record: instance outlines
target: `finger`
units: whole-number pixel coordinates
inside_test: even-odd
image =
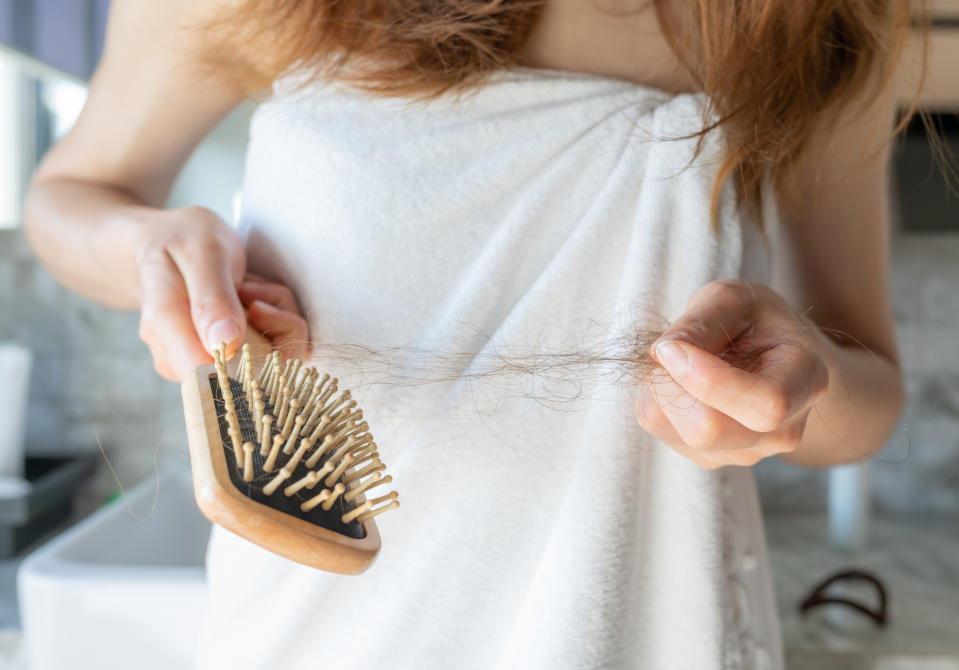
[[[707,469],[715,469],[729,465],[743,467],[751,466],[767,458],[795,450],[801,440],[803,430],[808,412],[795,419],[775,433],[761,435],[757,442],[738,447],[728,448],[714,448],[704,449],[690,447],[681,441],[677,443],[671,440],[658,438],[684,457]]]
[[[248,315],[250,323],[260,332],[270,339],[274,347],[278,349],[286,358],[304,358],[308,351],[308,327],[305,320],[296,313],[280,310],[267,303],[260,301],[255,301],[248,307]]]
[[[169,381],[174,382],[180,381],[179,376],[167,360],[166,353],[161,346],[152,339],[149,335],[145,335],[144,331],[144,327],[141,320],[140,331],[141,329],[140,337],[146,344],[150,352],[150,356],[153,360],[153,368],[157,374]]]
[[[635,405],[635,413],[637,421],[642,428],[669,446],[685,446],[681,438],[657,403],[655,395],[650,386],[644,384],[638,389]]]
[[[680,417],[674,420],[680,421],[696,410],[696,406],[686,393],[672,381],[672,388],[662,388],[671,382],[664,374],[665,379],[659,381],[658,391],[653,391],[651,387],[641,388],[637,396],[636,410],[637,418],[641,426],[682,456],[707,469],[716,469],[727,465],[740,466],[751,466],[766,458],[794,450],[801,441],[809,411],[802,412],[775,432],[763,434],[743,433],[738,444],[734,439],[721,440],[712,448],[695,448],[687,445],[656,400],[658,394],[666,407],[681,409]]]
[[[141,336],[149,345],[154,356],[155,366],[160,374],[168,378],[175,377],[176,382],[185,378],[198,366],[211,362],[211,358],[198,338],[190,313],[189,300],[185,286],[171,258],[165,252],[144,260],[141,266],[142,308],[140,330]]]
[[[157,373],[163,378],[172,382],[179,382],[181,381],[180,377],[168,363],[163,359],[161,359],[155,363],[154,368]]]
[[[666,340],[656,348],[656,357],[673,379],[696,400],[731,418],[749,430],[762,433],[774,431],[796,414],[808,408],[828,385],[828,372],[820,359],[800,347],[787,343],[773,348],[763,354],[763,359],[768,362],[758,373],[744,371],[697,347],[684,342]]]
[[[196,332],[208,351],[212,351],[222,343],[226,343],[229,352],[233,352],[239,347],[246,322],[243,309],[238,296],[231,261],[218,242],[196,244],[191,247],[178,247],[170,249],[170,255],[183,279],[189,299],[190,313]]]
[[[722,464],[709,456],[710,451],[694,449],[686,445],[655,400],[655,396],[650,387],[645,385],[638,391],[635,411],[638,423],[642,428],[682,456],[702,467],[709,469],[720,468]]]
[[[238,287],[238,295],[243,305],[248,305],[257,300],[267,303],[281,310],[298,314],[302,313],[292,292],[288,287],[282,284],[271,282],[249,282],[245,281]]]
[[[711,450],[702,452],[706,458],[722,465],[731,465],[745,467],[751,466],[766,458],[793,451],[797,448],[801,440],[809,412],[803,412],[773,434],[764,435],[761,441],[747,448],[735,449],[723,449]]]
[[[254,272],[247,270],[243,276],[243,282],[258,282],[262,283],[267,282],[271,282],[274,281],[264,276]]]
[[[720,467],[727,466],[750,467],[767,458],[772,457],[789,450],[782,447],[776,443],[760,443],[747,448],[714,450],[701,452],[704,458]]]
[[[690,394],[670,377],[664,375],[653,389],[658,405],[685,445],[697,450],[728,449],[739,449],[753,445],[761,439],[762,435],[746,428],[728,416],[703,403]]]

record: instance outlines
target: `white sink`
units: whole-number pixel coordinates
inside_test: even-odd
[[[48,542],[25,559],[18,572],[18,592],[26,655],[31,670],[60,670],[64,668],[173,670],[192,667],[194,647],[206,604],[204,558],[211,525],[196,508],[189,468],[179,466],[162,471],[156,508],[144,521],[137,521],[121,498]],[[128,492],[128,502],[142,518],[149,513],[157,482],[151,477]]]

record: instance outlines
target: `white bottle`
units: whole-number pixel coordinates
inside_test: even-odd
[[[31,350],[15,343],[0,343],[0,477],[22,477],[24,473],[24,433],[32,363],[33,357]]]
[[[835,466],[829,470],[829,533],[831,544],[838,549],[852,552],[858,550],[864,549],[867,543],[870,512],[870,478],[869,461],[865,460],[860,462]]]

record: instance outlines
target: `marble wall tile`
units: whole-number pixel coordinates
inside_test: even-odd
[[[896,329],[907,394],[907,405],[896,429],[883,448],[870,462],[874,507],[881,512],[900,513],[937,513],[959,515],[959,235],[903,235],[893,240],[891,286]],[[773,458],[756,466],[756,475],[764,505],[769,509],[822,509],[826,508],[827,472],[794,467]]]
[[[186,457],[186,446],[178,386],[162,380],[154,373],[148,349],[137,337],[138,314],[111,310],[67,291],[34,259],[19,230],[0,230],[0,340],[17,342],[32,348],[34,355],[26,433],[27,453],[98,452],[98,435],[124,487],[131,485],[153,471],[155,456],[160,461]],[[102,467],[87,495],[101,500],[118,488],[107,467]]]

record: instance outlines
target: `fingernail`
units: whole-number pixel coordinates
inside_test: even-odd
[[[666,341],[656,346],[656,357],[671,375],[675,376],[685,374],[689,367],[689,357],[681,345],[671,341]]]
[[[215,322],[209,327],[207,335],[208,350],[212,351],[218,347],[221,343],[229,344],[240,336],[240,330],[238,325],[232,318],[224,318]]]
[[[262,300],[256,299],[250,305],[256,305],[259,309],[263,309],[269,311],[280,311],[275,306],[269,303]]]

